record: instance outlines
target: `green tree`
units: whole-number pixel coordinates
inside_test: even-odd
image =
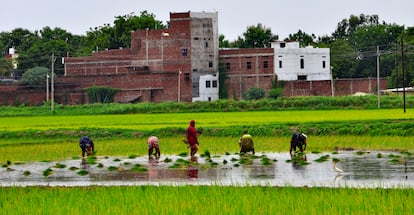
[[[48,68],[36,66],[30,69],[29,69],[22,75],[21,84],[26,85],[33,86],[45,84],[47,75],[50,74],[49,70]]]
[[[243,38],[239,36],[237,40],[232,43],[231,44],[232,47],[245,48],[267,48],[271,47],[271,42],[279,40],[278,39],[278,35],[273,35],[270,28],[267,28],[260,23],[255,26],[251,26],[247,27],[247,29],[245,33],[243,33]]]
[[[219,36],[219,47],[222,48],[229,48],[230,46],[230,42],[227,40],[225,40],[225,36],[221,34]]]
[[[289,34],[288,38],[285,39],[285,41],[289,40],[290,41],[298,41],[300,42],[300,46],[303,47],[309,46],[313,46],[316,44],[315,39],[316,39],[316,35],[315,34],[311,34],[311,35],[305,33],[300,30],[298,30],[298,32],[294,34]]]
[[[131,31],[146,29],[152,29],[165,28],[166,26],[162,24],[162,21],[156,20],[155,15],[144,10],[145,11],[140,12],[140,16],[136,16],[133,12],[127,15],[121,16],[116,16],[112,27],[110,24],[104,24],[103,26],[92,28],[87,33],[87,40],[89,44],[89,50],[102,49],[108,48],[109,49],[116,49],[120,47],[130,47],[131,39]]]
[[[356,58],[357,57],[355,52],[351,45],[350,45],[348,41],[341,39],[336,40],[327,46],[330,48],[331,58],[331,63],[333,75],[336,78],[351,78],[355,72]]]
[[[247,92],[243,94],[243,98],[246,100],[257,100],[261,99],[265,97],[265,93],[263,89],[259,88],[250,88]]]
[[[7,59],[3,57],[0,57],[0,78],[2,78],[2,77],[10,75],[13,69],[13,66],[11,60]]]

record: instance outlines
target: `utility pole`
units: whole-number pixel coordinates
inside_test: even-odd
[[[402,66],[401,64],[402,74],[402,80],[403,96],[403,103],[404,113],[406,113],[406,99],[405,82],[405,74],[404,57],[404,51],[403,38],[401,38],[401,62]]]
[[[378,104],[378,109],[380,109],[380,57],[379,46],[377,46],[377,88]]]
[[[54,53],[52,53],[52,57],[51,61],[52,59],[51,70],[51,113],[53,116],[54,112],[54,64],[55,58]]]

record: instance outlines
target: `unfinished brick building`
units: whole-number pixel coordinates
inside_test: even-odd
[[[57,96],[71,104],[84,103],[86,97],[83,89],[94,85],[99,86],[106,86],[120,89],[115,98],[115,102],[132,102],[147,101],[152,102],[175,101],[185,101],[190,102],[195,98],[200,97],[204,91],[200,91],[200,77],[207,75],[216,77],[218,69],[218,36],[217,13],[201,13],[187,12],[183,13],[170,13],[169,29],[143,30],[132,32],[131,39],[131,47],[126,49],[110,50],[99,51],[88,57],[68,57],[64,58],[65,68],[65,76],[58,79],[57,85],[73,85],[69,90],[57,91]]]
[[[274,57],[273,48],[248,48],[244,49],[221,49],[219,52],[221,62],[226,71],[226,85],[229,98],[242,99],[243,93],[248,91],[251,88],[260,88],[266,91],[270,89],[271,83],[275,78],[273,62],[273,55]]]

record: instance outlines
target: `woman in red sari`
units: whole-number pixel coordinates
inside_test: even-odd
[[[186,133],[187,141],[188,146],[189,144],[190,150],[190,154],[192,158],[193,158],[198,150],[198,145],[199,145],[197,137],[197,132],[195,126],[195,120],[191,120],[188,128],[187,129]]]

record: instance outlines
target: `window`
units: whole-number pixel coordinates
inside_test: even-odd
[[[212,86],[213,88],[217,88],[217,80],[213,80],[212,82]]]
[[[324,59],[322,62],[322,68],[326,68],[326,61]]]
[[[302,57],[300,60],[300,68],[303,69],[304,69],[304,60]]]
[[[286,44],[284,43],[280,43],[280,48],[285,48]]]
[[[208,42],[205,42],[205,48],[208,48]]]
[[[210,88],[211,87],[211,83],[208,79],[206,82],[206,88]]]
[[[188,52],[187,48],[182,48],[181,52],[182,54],[182,56],[187,56],[187,50]]]
[[[247,69],[251,69],[252,67],[251,62],[247,62],[247,66],[246,64],[247,68]]]
[[[298,80],[307,80],[307,76],[305,75],[298,75]]]
[[[209,66],[210,68],[213,67],[213,62],[211,61],[209,61]]]
[[[231,64],[230,63],[226,63],[226,69],[229,70],[230,70],[231,66]]]
[[[282,62],[283,61],[279,60],[279,68],[282,68]]]
[[[264,61],[263,64],[263,68],[266,68],[264,69],[268,68],[268,61]]]

